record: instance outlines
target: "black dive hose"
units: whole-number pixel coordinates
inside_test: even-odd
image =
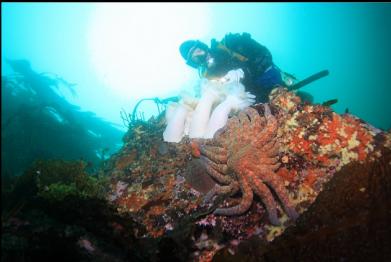
[[[329,75],[329,71],[328,70],[325,70],[321,71],[293,85],[288,87],[288,90],[291,91],[296,90],[310,83],[328,75]]]

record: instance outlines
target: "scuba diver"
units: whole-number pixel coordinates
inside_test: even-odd
[[[179,50],[182,56],[188,65],[198,70],[200,77],[204,77],[208,79],[214,79],[226,76],[239,78],[239,76],[232,75],[235,69],[242,69],[244,76],[242,83],[246,88],[247,91],[256,96],[256,102],[267,102],[269,93],[275,86],[280,85],[286,86],[282,78],[280,69],[274,65],[270,51],[264,46],[252,39],[250,33],[234,34],[230,33],[225,35],[221,42],[212,39],[210,48],[204,43],[198,40],[187,40],[180,45]]]

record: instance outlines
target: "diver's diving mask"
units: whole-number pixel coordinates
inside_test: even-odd
[[[200,48],[197,47],[192,50],[189,60],[190,59],[195,64],[199,66],[201,66],[205,65],[207,61],[206,62],[207,56],[207,51],[204,50]]]

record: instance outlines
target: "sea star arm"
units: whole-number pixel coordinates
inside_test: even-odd
[[[249,116],[248,116],[246,111],[240,111],[238,115],[239,120],[241,127],[241,129],[245,130],[249,130],[251,122],[250,121]]]
[[[227,216],[238,215],[243,213],[249,209],[252,203],[253,199],[253,192],[249,183],[243,175],[244,174],[240,174],[238,177],[239,182],[241,190],[243,194],[242,198],[239,204],[235,206],[228,208],[219,208],[214,211],[214,214],[219,215],[223,215]]]
[[[230,176],[226,175],[225,176],[223,172],[221,172],[226,170],[227,169],[222,166],[227,166],[222,164],[217,164],[213,162],[209,159],[203,156],[199,157],[201,158],[202,162],[206,169],[207,173],[219,182],[219,183],[224,184],[231,184],[233,180],[232,179]]]
[[[274,173],[267,169],[262,169],[258,171],[263,174],[262,175],[262,181],[263,181],[271,187],[277,194],[282,203],[283,206],[288,216],[294,220],[298,217],[298,214],[294,208],[294,206],[291,202],[287,191],[284,185],[284,182],[282,178],[278,176]]]
[[[250,119],[251,125],[250,123],[250,128],[254,130],[260,130],[262,126],[262,120],[257,110],[249,107],[249,108],[246,109],[246,113],[247,113]]]
[[[269,152],[263,152],[258,154],[256,159],[257,161],[257,163],[259,163],[263,165],[276,165],[276,168],[275,168],[271,170],[275,170],[279,167],[279,163],[278,161],[279,157],[274,155],[274,156],[269,154]]]
[[[259,179],[255,176],[253,172],[249,172],[249,176],[251,177],[251,182],[252,182],[251,186],[254,191],[261,199],[265,206],[268,213],[270,222],[275,225],[279,225],[280,223],[277,216],[277,208],[276,210],[277,205],[271,192],[269,188]]]
[[[265,109],[265,118],[267,123],[257,137],[257,146],[263,146],[265,142],[267,142],[274,139],[271,139],[276,136],[276,133],[278,125],[276,118],[271,114],[269,106],[266,103],[264,107]]]
[[[217,184],[206,194],[203,201],[205,202],[203,203],[208,203],[212,200],[213,196],[217,195],[226,194],[231,196],[238,192],[240,188],[238,183],[236,181],[232,181],[232,183],[228,185],[221,186]]]
[[[200,152],[208,158],[214,162],[221,163],[226,163],[227,161],[227,151],[226,149],[222,147],[210,146],[201,145],[200,148]]]

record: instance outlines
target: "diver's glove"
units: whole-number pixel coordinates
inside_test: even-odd
[[[234,70],[230,70],[224,77],[220,79],[221,82],[226,83],[231,83],[236,82],[234,83],[239,83],[242,78],[244,77],[244,73],[242,69],[238,69]]]

